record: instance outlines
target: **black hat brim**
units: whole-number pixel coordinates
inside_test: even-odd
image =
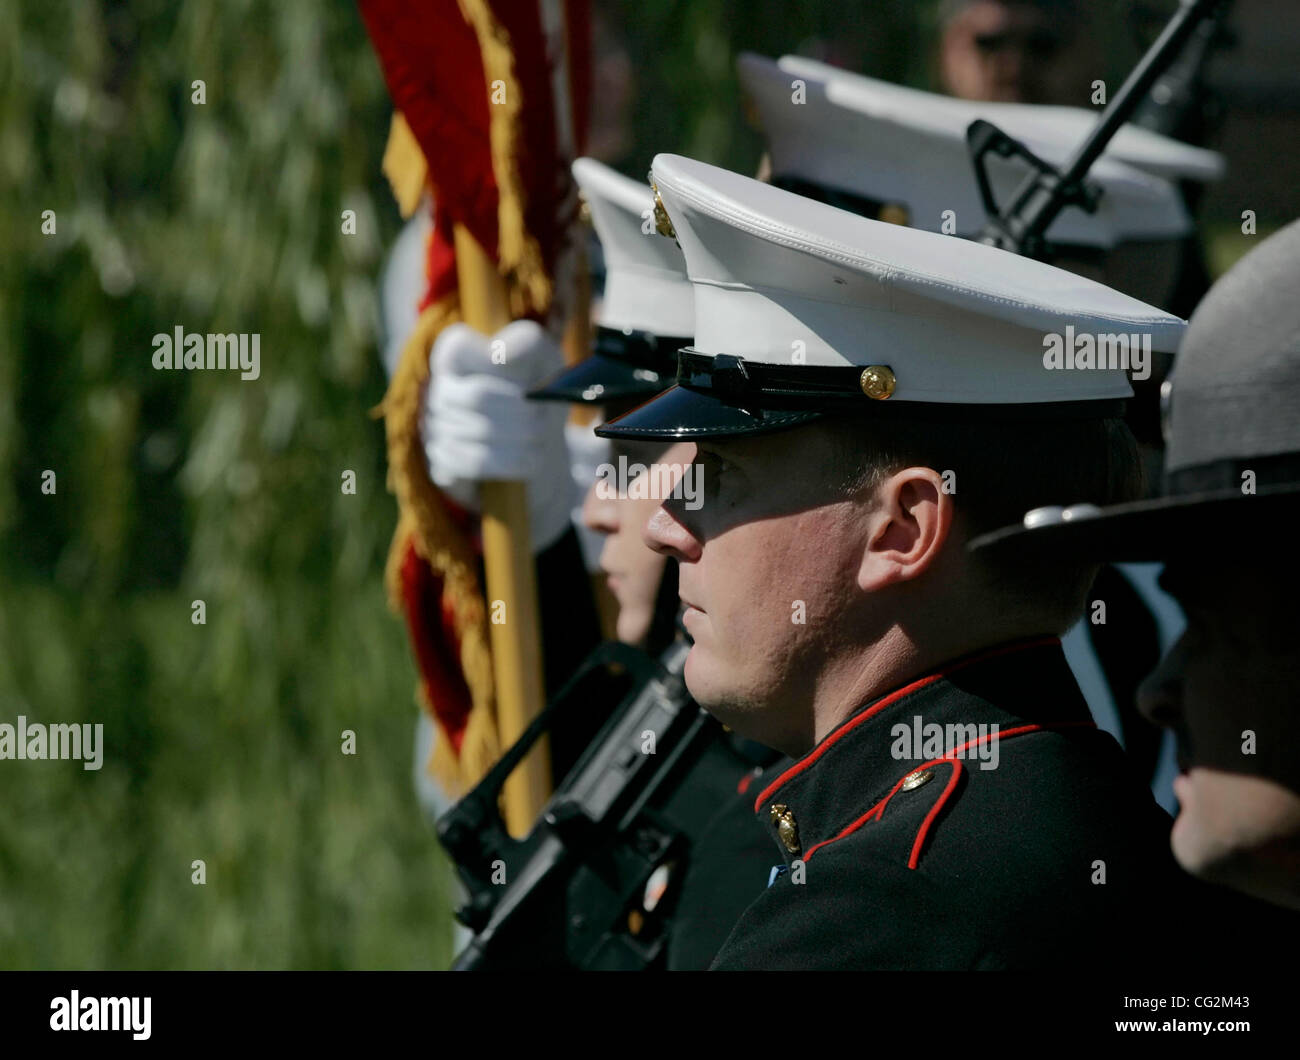
[[[744,409],[727,403],[711,395],[679,385],[675,385],[637,408],[598,427],[595,432],[599,436],[609,438],[650,439],[695,439],[759,434],[788,429],[820,418],[823,414],[817,411]]]
[[[563,401],[586,404],[603,404],[650,397],[660,392],[672,383],[672,378],[632,364],[596,353],[565,369],[530,391],[527,396],[532,399]]]
[[[974,538],[967,547],[973,554],[1014,557],[1029,562],[1056,559],[1087,562],[1160,561],[1206,553],[1218,548],[1228,535],[1248,533],[1252,549],[1276,538],[1294,538],[1296,517],[1300,516],[1300,485],[1261,488],[1256,495],[1243,495],[1238,491],[1192,494],[1146,500],[1102,509],[1098,514],[1028,529],[1021,526],[1006,527]]]

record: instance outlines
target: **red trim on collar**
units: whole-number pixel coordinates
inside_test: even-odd
[[[1059,637],[1043,637],[987,649],[954,662],[887,695],[833,732],[808,754],[786,770],[762,791],[755,801],[754,812],[759,814],[763,804],[786,782],[812,766],[828,748],[844,735],[889,706],[910,694],[970,665],[1031,648],[1060,644]]]
[[[963,768],[961,760],[953,757],[945,757],[926,762],[909,770],[877,804],[834,836],[811,847],[802,857],[806,864],[816,851],[853,833],[871,819],[880,820],[887,805],[908,777],[919,770],[938,765],[948,764],[954,767],[949,782],[926,816],[917,832],[908,862],[908,869],[916,869],[921,851],[932,825],[956,786]],[[1086,720],[1043,724],[1028,724],[999,732],[996,738],[1001,740],[1032,732],[1078,727],[1096,728],[1095,722]],[[992,734],[987,734],[953,749],[953,756],[993,738]]]

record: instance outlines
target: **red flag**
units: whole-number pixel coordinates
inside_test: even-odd
[[[501,267],[517,303],[536,315],[549,308],[548,284],[576,206],[569,165],[584,146],[590,84],[590,24],[587,0],[497,0],[360,0],[360,7],[396,108],[402,113],[425,157],[439,220],[464,225]],[[431,275],[426,305],[455,287],[449,223],[435,225],[435,239],[447,249],[430,254],[438,271]],[[562,108],[556,108],[557,93],[563,94]]]
[[[402,512],[388,567],[389,593],[406,618],[421,676],[420,697],[448,738],[435,746],[435,770],[454,793],[475,782],[499,753],[483,599],[472,528],[427,479],[418,437],[418,392],[427,379],[427,355],[439,328],[457,318],[458,277],[452,235],[454,226],[464,227],[497,265],[514,315],[545,316],[552,307],[558,263],[578,205],[569,167],[584,142],[590,84],[590,21],[586,0],[358,0],[393,100],[424,158],[436,211],[421,318],[383,403],[389,442],[390,481]]]

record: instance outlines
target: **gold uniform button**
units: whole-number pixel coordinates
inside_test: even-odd
[[[784,804],[773,804],[770,810],[771,820],[777,827],[778,835],[783,845],[789,853],[796,854],[800,848],[796,823],[792,812]]]
[[[896,385],[896,378],[889,366],[877,365],[865,367],[860,376],[860,386],[864,394],[874,400],[883,400],[889,398],[894,392]]]
[[[917,789],[932,780],[934,775],[932,770],[926,769],[922,769],[909,774],[904,780],[901,786],[901,791],[908,792]]]

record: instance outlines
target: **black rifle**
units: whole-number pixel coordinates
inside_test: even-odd
[[[1222,108],[1206,82],[1205,71],[1211,56],[1216,50],[1236,46],[1236,34],[1226,27],[1225,22],[1233,0],[1225,0],[1210,17],[1200,23],[1179,56],[1153,84],[1148,96],[1135,111],[1132,119],[1134,124],[1189,143],[1203,144],[1207,134],[1220,120]],[[1145,13],[1139,4],[1132,12],[1135,28]]]
[[[1102,113],[1101,119],[1062,172],[991,123],[978,118],[967,129],[967,140],[982,200],[989,219],[979,241],[1041,260],[1049,256],[1045,233],[1063,209],[1072,205],[1094,213],[1101,190],[1085,181],[1088,170],[1144,99],[1155,82],[1173,64],[1189,41],[1195,40],[1200,47],[1199,27],[1213,16],[1217,21],[1228,0],[1183,0],[1178,9]],[[1004,208],[995,201],[985,166],[989,154],[1020,158],[1030,164],[1031,172]]]
[[[513,968],[636,969],[658,962],[666,945],[666,916],[672,908],[673,885],[684,870],[696,822],[675,812],[672,802],[690,782],[683,780],[703,755],[722,749],[723,728],[691,700],[682,675],[690,644],[678,638],[658,660],[625,644],[602,644],[477,787],[440,819],[437,830],[470,895],[456,916],[476,934],[454,963],[454,970]],[[505,778],[555,717],[582,699],[593,672],[612,664],[623,667],[632,687],[595,740],[548,802],[528,836],[517,840],[507,833],[497,805]]]

